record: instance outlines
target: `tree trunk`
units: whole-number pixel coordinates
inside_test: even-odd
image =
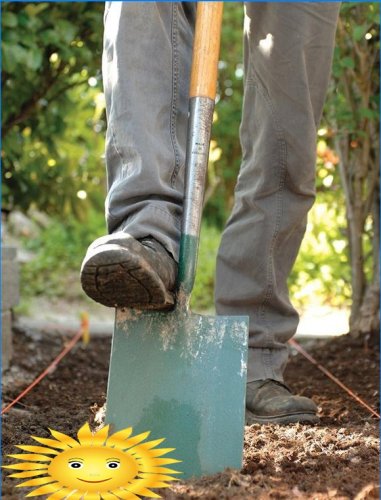
[[[334,82],[332,93],[340,94],[344,99],[337,99],[331,109],[330,123],[334,126],[334,147],[339,157],[339,171],[346,202],[347,231],[351,266],[352,290],[352,301],[350,321],[350,328],[353,335],[374,331],[378,331],[380,323],[379,312],[379,294],[380,290],[379,265],[380,236],[379,231],[379,210],[380,206],[379,187],[379,126],[378,107],[379,81],[378,73],[379,59],[379,29],[375,4],[344,5],[337,33],[337,51],[334,64]],[[359,28],[365,29],[360,34]]]

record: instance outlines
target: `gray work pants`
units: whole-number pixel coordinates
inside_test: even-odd
[[[315,197],[315,167],[316,133],[321,115],[330,72],[339,3],[253,3],[247,2],[244,29],[245,66],[243,111],[240,132],[243,158],[235,192],[234,208],[223,234],[217,262],[216,291],[216,309],[219,314],[247,314],[250,318],[248,381],[269,378],[281,380],[288,355],[286,343],[296,331],[298,315],[288,298],[287,279],[297,255],[306,226],[306,217]],[[106,2],[103,68],[108,124],[106,139],[106,156],[108,179],[108,193],[106,201],[106,216],[109,232],[124,231],[136,238],[152,235],[178,259],[182,206],[188,107],[188,93],[195,14],[195,3]]]

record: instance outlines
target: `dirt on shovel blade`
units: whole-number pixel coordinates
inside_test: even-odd
[[[179,499],[356,499],[379,498],[379,423],[374,417],[301,356],[292,354],[285,379],[296,393],[313,398],[320,408],[321,424],[317,426],[291,425],[282,427],[276,425],[247,427],[245,433],[244,465],[241,471],[229,470],[214,476],[178,483],[169,489],[154,490],[168,500]],[[36,444],[29,436],[49,437],[49,427],[74,437],[82,424],[89,420],[93,425],[105,400],[111,337],[94,337],[86,347],[79,343],[47,377],[3,417],[3,463],[12,463],[5,455],[20,452],[14,445],[21,444]],[[353,338],[345,336],[334,340],[314,342],[305,346],[309,353],[374,408],[379,407],[379,345],[372,345],[372,337]],[[69,336],[61,332],[18,331],[14,331],[14,356],[11,369],[3,376],[3,400],[10,403],[50,362],[62,349]],[[2,498],[6,500],[24,499],[31,488],[15,488],[21,479],[6,478],[7,472],[3,471]]]

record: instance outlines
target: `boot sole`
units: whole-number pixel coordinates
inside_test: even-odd
[[[258,416],[246,409],[245,419],[246,425],[259,424],[279,424],[283,425],[295,423],[318,424],[320,421],[319,417],[313,413],[298,413],[285,415],[273,416]]]
[[[81,280],[82,288],[88,296],[97,302],[109,307],[121,307],[152,310],[165,310],[171,308],[174,304],[174,294],[167,290],[159,276],[149,265],[143,257],[115,244],[104,244],[94,249],[83,263],[81,271]]]

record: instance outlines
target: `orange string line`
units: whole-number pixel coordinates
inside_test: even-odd
[[[47,375],[52,371],[61,360],[74,346],[83,335],[84,331],[82,330],[88,326],[84,320],[83,323],[84,323],[76,334],[64,349],[41,374],[21,393],[9,404],[1,411],[1,415],[5,414],[11,408],[20,400]],[[370,412],[380,420],[380,414],[378,413],[338,379],[328,370],[321,365],[297,343],[294,339],[290,339],[289,343],[300,353],[335,383],[350,395],[354,399],[367,409]]]
[[[83,335],[85,326],[83,320],[80,329],[67,345],[65,348],[51,363],[26,389],[1,411],[1,415],[5,414],[11,408],[34,387],[47,375],[52,371],[61,360],[74,346]]]
[[[321,365],[309,354],[302,348],[300,344],[293,339],[290,339],[289,342],[294,348],[321,371],[329,378],[340,387],[345,391],[354,399],[363,406],[370,412],[380,420],[380,414],[378,413],[365,402],[350,389],[346,386],[338,379],[328,370]]]

